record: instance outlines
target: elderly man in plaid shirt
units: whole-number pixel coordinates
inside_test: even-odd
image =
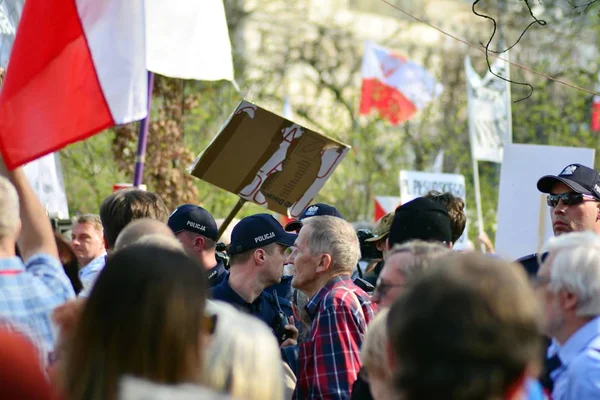
[[[50,221],[42,205],[29,185],[20,167],[12,171],[7,171],[4,163],[0,158],[0,173],[8,178],[0,176],[0,325],[9,327],[27,336],[39,349],[41,359],[46,363],[53,350],[56,330],[51,320],[51,314],[55,307],[74,297],[73,289],[58,258],[58,253]],[[17,243],[22,258],[16,256],[15,247]]]
[[[347,222],[339,218],[328,216],[317,216],[303,220],[303,226],[288,259],[294,266],[295,272],[291,285],[311,298],[305,308],[312,319],[312,325],[309,340],[298,345],[297,384],[294,395],[296,399],[350,399],[352,385],[361,367],[359,355],[360,349],[368,323],[374,318],[376,307],[365,292],[354,284],[350,276],[360,256],[360,250],[358,238],[352,226]]]

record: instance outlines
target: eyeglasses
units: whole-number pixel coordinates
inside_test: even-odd
[[[590,195],[578,193],[570,192],[560,194],[549,194],[547,197],[547,205],[551,207],[556,207],[561,200],[565,206],[571,206],[580,204],[586,200],[600,201],[594,197]]]
[[[386,295],[389,291],[389,290],[393,288],[404,287],[407,285],[405,284],[393,284],[387,283],[380,278],[377,281],[373,294],[373,296],[377,296],[382,297]]]

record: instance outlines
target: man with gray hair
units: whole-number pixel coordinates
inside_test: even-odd
[[[600,399],[600,236],[590,231],[564,234],[549,241],[544,250],[549,252],[548,256],[541,265],[536,278],[535,283],[544,308],[544,333],[553,339],[556,346],[550,348],[551,352],[556,349],[560,365],[549,375],[553,382],[552,398],[556,400],[577,399]]]
[[[372,299],[379,307],[389,307],[398,298],[409,281],[419,276],[421,276],[435,258],[451,253],[449,248],[441,243],[431,242],[427,242],[420,240],[412,240],[401,245],[397,245],[388,253],[388,259],[383,268],[378,279]]]
[[[315,398],[346,399],[350,398],[352,386],[361,367],[360,349],[366,330],[367,325],[374,317],[376,307],[365,292],[353,283],[350,276],[360,257],[360,250],[358,238],[351,224],[340,218],[329,216],[318,216],[304,219],[302,228],[287,261],[293,265],[295,270],[292,286],[306,294],[310,299],[305,308],[312,320],[311,331],[307,342],[299,344],[298,353],[297,384],[294,396],[297,399]]]
[[[27,336],[38,348],[43,364],[47,363],[53,351],[55,338],[55,329],[52,324],[51,315],[55,307],[74,297],[74,291],[58,258],[58,252],[51,224],[44,208],[29,185],[21,168],[8,171],[0,158],[0,173],[6,177],[0,176],[0,325],[5,325]],[[18,245],[21,258],[16,256],[15,245]]]
[[[378,278],[372,300],[380,309],[390,307],[394,302],[405,290],[408,285],[417,278],[423,275],[437,257],[447,255],[452,253],[448,247],[438,242],[427,242],[420,240],[412,240],[399,245],[395,245],[388,253],[386,262]],[[363,379],[361,373],[353,386],[352,399],[372,400],[370,383]]]

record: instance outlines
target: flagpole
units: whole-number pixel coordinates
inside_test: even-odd
[[[140,122],[138,138],[138,143],[135,162],[133,186],[138,187],[142,184],[142,179],[145,159],[148,131],[150,119],[153,84],[154,80],[154,73],[148,70],[148,87],[147,110],[147,116],[143,119]]]
[[[510,82],[505,82],[506,86],[506,91],[505,95],[506,97],[507,115],[508,133],[509,143],[512,143],[513,139],[512,128],[512,108],[511,91],[511,87]],[[507,61],[506,66],[506,79],[510,81],[510,69],[511,65]],[[510,62],[510,56],[509,52],[506,52],[505,59]]]
[[[473,171],[476,208],[477,214],[478,236],[479,237],[483,236],[484,231],[483,227],[484,227],[480,186],[478,165],[478,161],[474,151],[474,139],[475,131],[473,113],[473,108],[470,101],[471,95],[469,79],[467,75],[466,85],[468,100],[467,108],[468,106],[469,137]],[[485,248],[484,244],[480,242],[480,250],[485,253]]]

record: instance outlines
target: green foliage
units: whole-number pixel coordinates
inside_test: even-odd
[[[113,184],[132,182],[132,178],[119,170],[111,146],[114,136],[113,130],[109,130],[85,140],[69,146],[60,151],[63,174],[70,214],[74,215],[86,213],[98,213],[100,204],[105,197],[111,193]]]
[[[401,169],[426,170],[442,148],[445,154],[444,172],[465,174],[471,238],[476,237],[475,207],[466,104],[464,57],[469,54],[477,71],[483,76],[486,64],[480,53],[461,47],[445,45],[426,47],[417,41],[393,34],[385,45],[398,50],[428,68],[444,84],[444,92],[439,98],[409,121],[399,126],[393,126],[374,115],[358,117],[362,44],[351,26],[335,23],[326,25],[300,20],[298,16],[260,19],[261,40],[251,52],[245,51],[240,31],[258,10],[247,10],[242,0],[227,0],[226,4],[236,64],[236,79],[243,91],[240,95],[229,82],[193,82],[159,78],[163,91],[154,97],[153,120],[159,124],[169,121],[166,126],[153,126],[154,144],[148,145],[152,152],[168,151],[165,160],[147,161],[145,182],[150,182],[149,190],[168,191],[169,205],[185,200],[201,204],[217,217],[225,217],[237,201],[236,196],[197,179],[183,176],[191,160],[207,146],[240,100],[245,98],[281,115],[284,99],[293,85],[302,87],[300,94],[291,98],[296,122],[351,145],[352,149],[315,200],[335,204],[349,220],[371,220],[374,195],[399,195],[398,174]],[[512,104],[513,142],[599,148],[598,135],[590,132],[589,125],[592,96],[555,83],[544,78],[512,68],[511,75],[515,81],[527,81],[535,87],[532,98]],[[127,140],[115,139],[114,133],[105,133],[61,151],[71,212],[95,212],[104,196],[111,192],[111,185],[118,181],[131,181],[135,148],[135,136],[130,133]],[[560,41],[545,36],[557,33],[532,29],[511,52],[511,59],[534,69],[587,88],[594,87],[600,67],[597,52],[583,64],[571,56],[581,30],[561,34],[563,27],[553,27],[561,32]],[[495,233],[500,165],[480,161],[479,166],[485,228],[492,239]],[[507,26],[507,36],[517,38],[529,15],[510,15]],[[483,40],[488,33],[468,31],[458,34],[472,42]],[[528,91],[525,86],[512,85],[512,101],[525,97]],[[258,206],[246,204],[238,216],[264,211]],[[598,26],[591,35],[585,30],[587,43],[598,43]],[[591,16],[580,21],[582,28],[598,22]],[[117,152],[110,149],[113,141],[120,143]],[[251,58],[258,54],[262,60]]]

